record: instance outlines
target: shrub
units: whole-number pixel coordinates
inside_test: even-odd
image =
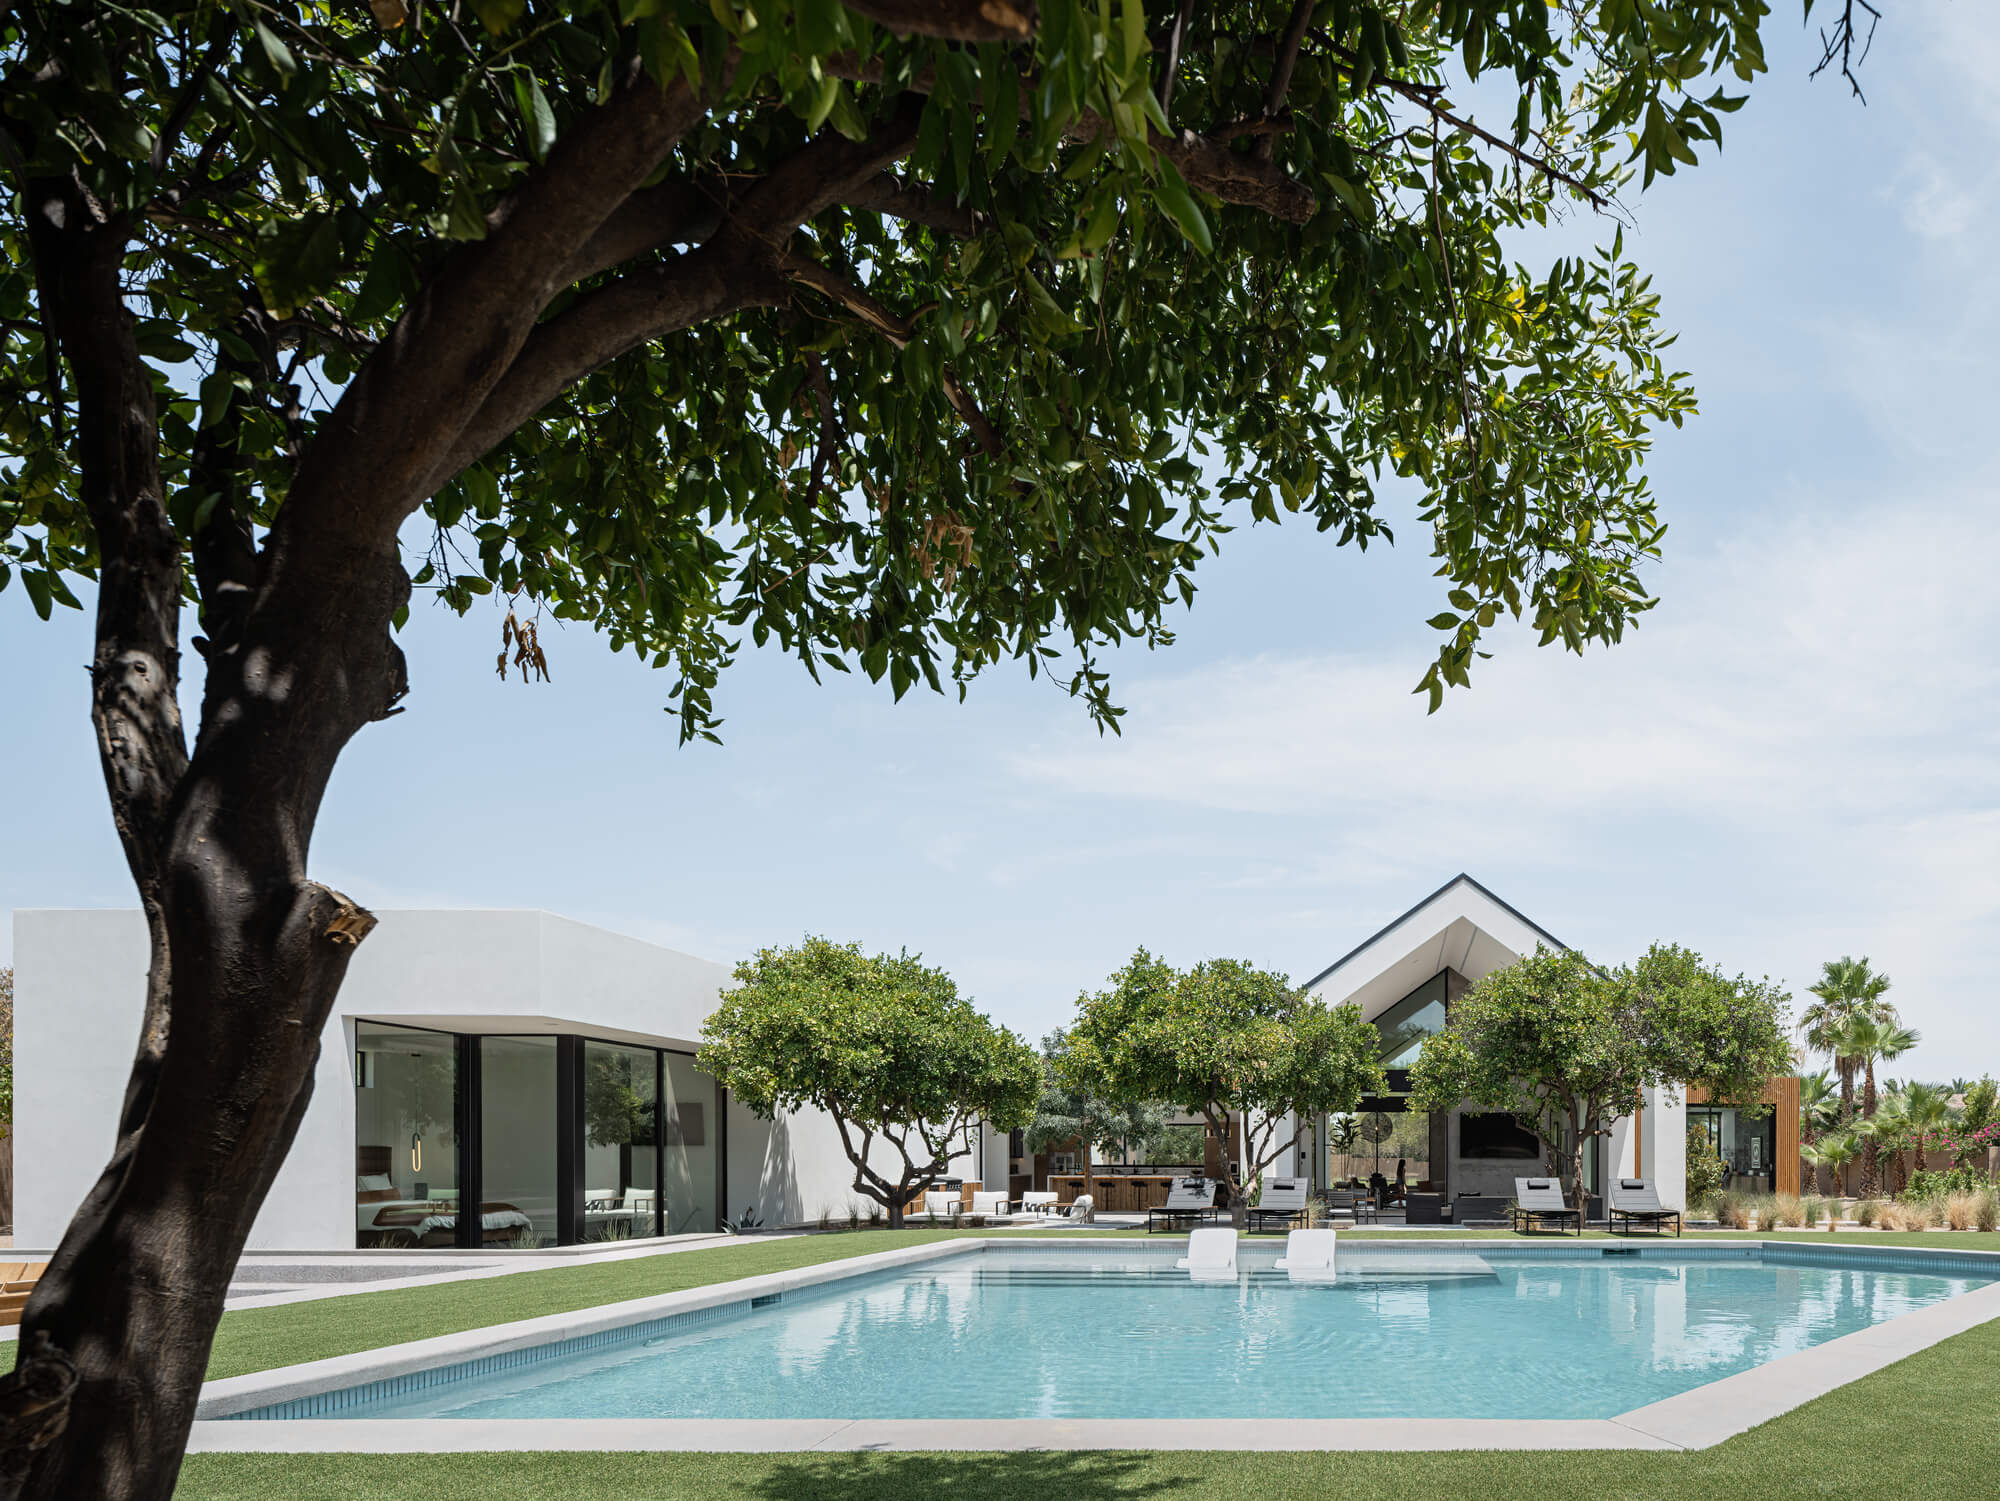
[[[1773,1195],[1767,1202],[1768,1222],[1771,1228],[1800,1227],[1804,1222],[1802,1203],[1798,1195]]]
[[[1716,1200],[1721,1190],[1723,1167],[1721,1159],[1716,1154],[1705,1127],[1689,1127],[1685,1151],[1686,1201],[1691,1206],[1706,1205]]]
[[[2000,1227],[2000,1193],[1989,1187],[1978,1196],[1975,1212],[1975,1225],[1978,1230],[1991,1233]]]
[[[1720,1225],[1728,1229],[1747,1230],[1751,1225],[1751,1209],[1746,1197],[1726,1190],[1717,1192],[1714,1197],[1715,1215]]]
[[[1809,1229],[1816,1228],[1826,1209],[1824,1201],[1816,1196],[1804,1198],[1801,1204],[1802,1219],[1804,1227]]]
[[[1960,1166],[1947,1170],[1924,1170],[1912,1173],[1902,1195],[1905,1199],[1938,1203],[1943,1203],[1956,1194],[1976,1194],[1988,1188],[1990,1183],[1983,1172],[1970,1166]]]
[[[1944,1210],[1946,1225],[1953,1231],[1968,1230],[1973,1227],[1983,1194],[1976,1192],[1954,1192],[1946,1199]]]
[[[1862,1199],[1853,1206],[1852,1217],[1857,1225],[1863,1228],[1872,1228],[1878,1224],[1882,1207],[1880,1201],[1873,1199]]]

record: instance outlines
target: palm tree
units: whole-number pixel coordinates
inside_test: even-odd
[[[1821,1133],[1832,1129],[1839,1120],[1839,1102],[1837,1086],[1825,1070],[1814,1074],[1803,1076],[1800,1081],[1800,1129],[1801,1155],[1816,1163],[1820,1160],[1806,1150],[1816,1143]]]
[[[1903,1116],[1915,1139],[1915,1170],[1927,1171],[1925,1137],[1943,1130],[1950,1124],[1952,1115],[1948,1095],[1935,1084],[1913,1083],[1904,1090],[1901,1103]]]
[[[1846,1059],[1863,1073],[1861,1119],[1871,1123],[1879,1110],[1875,1068],[1877,1062],[1893,1060],[1918,1044],[1920,1034],[1893,1021],[1883,1022],[1870,1016],[1855,1015],[1832,1031],[1827,1039],[1837,1058]],[[1864,1199],[1879,1194],[1878,1137],[1872,1133],[1863,1138],[1861,1194]]]
[[[1802,1155],[1817,1168],[1824,1167],[1830,1174],[1833,1186],[1832,1198],[1844,1197],[1845,1189],[1843,1180],[1844,1170],[1861,1152],[1861,1145],[1853,1129],[1828,1131],[1816,1142],[1801,1148]]]
[[[1854,1117],[1854,1081],[1858,1060],[1839,1051],[1832,1040],[1844,1023],[1861,1016],[1881,1022],[1896,1021],[1895,1008],[1881,998],[1891,986],[1890,976],[1873,971],[1868,958],[1845,957],[1824,963],[1822,979],[1809,988],[1817,1000],[1806,1008],[1800,1019],[1801,1038],[1809,1051],[1829,1054],[1840,1079],[1841,1113],[1846,1120]]]

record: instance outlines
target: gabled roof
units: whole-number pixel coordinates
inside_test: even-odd
[[[1451,969],[1472,980],[1517,961],[1541,945],[1564,950],[1565,944],[1474,879],[1462,872],[1308,981],[1307,988],[1334,1002],[1355,1001],[1366,1019],[1372,1017],[1442,970]]]

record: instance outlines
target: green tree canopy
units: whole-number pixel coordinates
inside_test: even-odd
[[[910,954],[866,956],[859,947],[810,936],[796,948],[763,950],[734,970],[737,983],[705,1025],[697,1062],[746,1107],[768,1119],[781,1110],[814,1107],[832,1116],[854,1171],[853,1190],[885,1206],[891,1226],[902,1224],[904,1205],[948,1172],[953,1155],[970,1150],[981,1119],[1004,1131],[1026,1125],[1042,1087],[1040,1061],[1034,1051],[1007,1029],[995,1026],[962,997],[950,977]],[[895,1154],[885,1170],[878,1142]]]
[[[1377,1060],[1379,1038],[1354,1005],[1330,1006],[1281,975],[1238,960],[1206,960],[1183,974],[1141,948],[1103,991],[1079,999],[1077,1020],[1069,1035],[1072,1054],[1117,1096],[1169,1100],[1201,1115],[1219,1139],[1228,1142],[1232,1116],[1238,1123],[1240,1181],[1229,1186],[1229,1204],[1240,1219],[1255,1180],[1290,1146],[1289,1127],[1322,1113],[1352,1111],[1364,1096],[1387,1087]]]
[[[370,916],[305,869],[324,789],[348,740],[398,711],[412,684],[394,636],[416,587],[453,610],[505,597],[502,671],[548,672],[539,619],[583,621],[666,671],[683,735],[714,733],[717,679],[743,644],[775,642],[806,667],[946,690],[1005,660],[1058,675],[1103,725],[1118,715],[1100,655],[1118,642],[1164,643],[1200,560],[1240,518],[1300,517],[1339,545],[1388,538],[1375,485],[1404,480],[1441,580],[1422,692],[1465,683],[1485,632],[1510,615],[1571,650],[1616,639],[1652,602],[1641,574],[1665,528],[1640,469],[1655,431],[1692,410],[1653,292],[1621,242],[1530,268],[1508,256],[1514,234],[1696,161],[1763,64],[1764,0],[1275,0],[1149,11],[1130,0],[532,0],[116,3],[10,0],[0,24],[0,578],[45,614],[97,584],[91,708],[110,804],[153,940],[140,1053],[111,1164],[24,1313],[22,1348],[68,1398],[65,1421],[35,1422],[30,1494],[167,1496],[233,1265],[298,1126],[318,1038]],[[182,606],[200,612],[201,690],[182,693]],[[141,1402],[125,1365],[149,1352]]]
[[[1480,979],[1453,1003],[1445,1028],[1427,1039],[1411,1074],[1411,1109],[1447,1111],[1464,1102],[1512,1113],[1543,1140],[1550,1171],[1569,1181],[1575,1205],[1584,1203],[1584,1154],[1587,1143],[1610,1132],[1616,1121],[1637,1114],[1649,1087],[1700,1085],[1715,1099],[1757,1109],[1766,1078],[1791,1066],[1787,996],[1767,982],[1726,978],[1689,949],[1657,944],[1633,966],[1602,971],[1579,952],[1538,947],[1534,954]]]

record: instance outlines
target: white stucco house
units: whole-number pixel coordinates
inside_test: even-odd
[[[1425,1037],[1442,1028],[1449,1004],[1480,978],[1533,953],[1537,946],[1565,948],[1552,934],[1466,874],[1461,873],[1313,977],[1307,987],[1330,1004],[1353,1002],[1382,1035],[1382,1061],[1390,1083],[1387,1096],[1362,1103],[1363,1112],[1403,1113],[1410,1069]],[[1532,1135],[1513,1126],[1512,1120],[1463,1107],[1428,1117],[1427,1152],[1410,1184],[1424,1183],[1446,1205],[1463,1198],[1508,1199],[1517,1177],[1542,1175],[1544,1159]],[[1678,1090],[1649,1090],[1641,1116],[1620,1122],[1586,1159],[1586,1181],[1596,1193],[1614,1177],[1644,1177],[1654,1181],[1663,1206],[1685,1208],[1688,1107]],[[1330,1175],[1325,1119],[1300,1138],[1300,1168],[1324,1184]]]
[[[701,1027],[731,975],[725,966],[537,910],[380,911],[378,928],[358,950],[324,1033],[313,1097],[295,1142],[252,1230],[250,1250],[553,1245],[711,1231],[748,1209],[767,1226],[808,1223],[860,1204],[833,1122],[814,1110],[764,1121],[724,1097],[693,1060]],[[148,944],[137,910],[19,910],[14,917],[16,988],[15,1245],[51,1248],[107,1159],[139,1027]],[[988,1146],[1004,1160],[1005,1139],[980,1141],[952,1170],[976,1181]]]

